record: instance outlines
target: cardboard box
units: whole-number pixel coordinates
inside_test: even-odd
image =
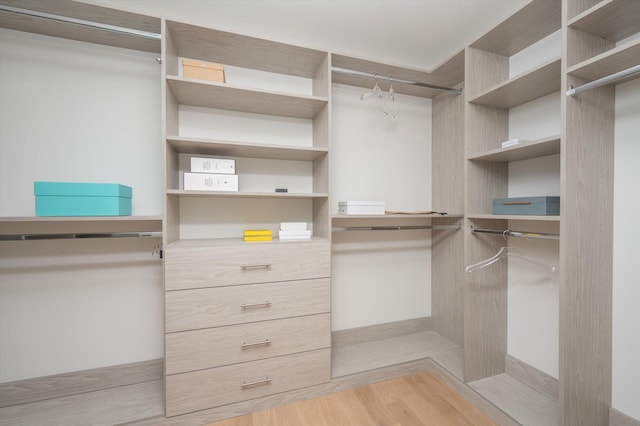
[[[339,214],[346,215],[385,215],[385,201],[344,201],[339,203]]]
[[[528,197],[502,198],[493,200],[493,214],[498,215],[560,215],[560,197],[556,196],[538,196],[536,197]]]
[[[196,173],[208,173],[231,174],[235,174],[235,160],[233,159],[216,158],[208,157],[190,157],[190,171]]]
[[[205,173],[194,173],[184,172],[183,185],[184,190],[216,191],[238,192],[238,175]]]
[[[184,58],[182,59],[183,77],[185,77],[197,79],[225,83],[224,66],[220,64]]]
[[[35,208],[36,216],[131,216],[132,187],[118,184],[98,183],[50,182],[34,182]]]

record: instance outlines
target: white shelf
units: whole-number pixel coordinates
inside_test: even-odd
[[[241,142],[221,141],[209,139],[184,137],[178,136],[168,136],[167,141],[171,147],[180,153],[207,155],[217,155],[231,157],[240,157],[270,159],[291,160],[312,161],[328,154],[328,148],[302,147],[247,143]]]
[[[264,192],[234,192],[212,191],[172,190],[167,190],[167,195],[186,196],[206,197],[225,198],[258,198],[271,199],[275,198],[280,199],[305,199],[328,198],[328,193],[280,193],[272,192],[268,193]]]
[[[167,245],[168,248],[188,248],[209,247],[216,246],[220,247],[237,246],[251,244],[329,244],[328,240],[320,237],[312,236],[312,238],[308,240],[280,240],[275,236],[272,241],[244,242],[242,238],[219,238],[197,239],[182,239],[172,242]]]
[[[328,103],[328,98],[324,97],[298,95],[233,86],[228,84],[204,81],[194,79],[167,75],[166,80],[170,90],[179,104],[244,112],[269,115],[310,119],[314,118]]]
[[[500,148],[472,155],[468,157],[469,160],[482,161],[508,162],[524,160],[552,155],[560,153],[560,136],[553,136],[551,137],[537,140],[505,148]]]

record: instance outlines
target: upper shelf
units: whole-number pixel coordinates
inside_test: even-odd
[[[107,217],[0,217],[0,235],[44,235],[82,233],[105,233],[128,232],[157,232],[162,230],[162,218],[154,216],[109,216]]]
[[[552,155],[560,153],[560,135],[533,141],[506,148],[501,148],[469,156],[469,160],[504,162],[508,162],[524,160]]]
[[[547,36],[560,29],[561,25],[561,1],[555,0],[533,0],[479,39],[471,44],[470,47],[499,54],[505,56],[511,56]]]
[[[525,103],[546,95],[560,90],[561,82],[561,60],[557,58],[541,65],[531,70],[501,83],[483,92],[468,101],[471,103],[502,108],[511,108]]]
[[[150,38],[77,23],[66,22],[60,19],[53,19],[42,16],[29,16],[0,9],[0,27],[50,36],[105,45],[156,53],[160,54],[160,18],[152,17],[93,5],[70,0],[44,1],[38,0],[0,0],[0,5],[76,20],[87,21],[91,24],[116,26],[128,30],[141,31],[157,35],[157,38]]]
[[[568,74],[588,80],[595,80],[627,69],[640,64],[640,39],[635,39],[615,48],[570,67],[566,70]]]
[[[186,196],[225,198],[259,198],[270,199],[274,198],[283,199],[303,199],[328,198],[328,193],[295,193],[257,192],[235,192],[213,191],[180,190],[171,189],[166,191],[168,195]]]
[[[206,155],[216,155],[234,157],[288,160],[311,161],[328,154],[328,148],[302,147],[246,143],[240,142],[220,141],[208,139],[183,137],[170,135],[172,136],[167,136],[167,141],[178,153],[184,153]]]
[[[620,41],[636,33],[640,32],[640,1],[634,0],[602,0],[599,3],[568,21],[568,27],[586,32],[606,39],[612,41]]]
[[[482,214],[468,214],[467,217],[472,220],[476,219],[489,220],[512,220],[533,221],[556,222],[560,222],[560,216],[550,216],[528,215],[504,215]]]
[[[218,83],[168,75],[166,79],[169,87],[179,104],[238,111],[252,113],[311,119],[328,104],[328,98],[324,97],[297,95],[246,88],[229,85],[225,83]]]

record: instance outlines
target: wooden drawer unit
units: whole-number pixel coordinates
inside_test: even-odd
[[[330,380],[330,348],[313,351],[210,369],[166,376],[166,415],[169,417],[259,397],[327,382]]]
[[[330,277],[330,244],[325,240],[295,241],[252,243],[204,240],[202,241],[180,241],[169,246],[166,251],[165,260],[165,290],[172,290],[211,287],[314,278]]]
[[[165,328],[167,333],[246,323],[330,312],[330,279],[325,278],[273,283],[174,291],[165,292]]]
[[[166,374],[174,374],[249,361],[331,347],[330,314],[323,314],[222,327],[166,334],[165,343]]]

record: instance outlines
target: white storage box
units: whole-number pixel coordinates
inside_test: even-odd
[[[230,174],[235,174],[235,160],[233,159],[205,157],[190,157],[190,171],[198,173],[207,173]]]
[[[385,201],[344,201],[339,203],[339,214],[346,215],[385,215]]]
[[[185,172],[184,177],[183,186],[184,190],[218,191],[238,192],[238,175],[224,174],[200,173],[193,173]]]

